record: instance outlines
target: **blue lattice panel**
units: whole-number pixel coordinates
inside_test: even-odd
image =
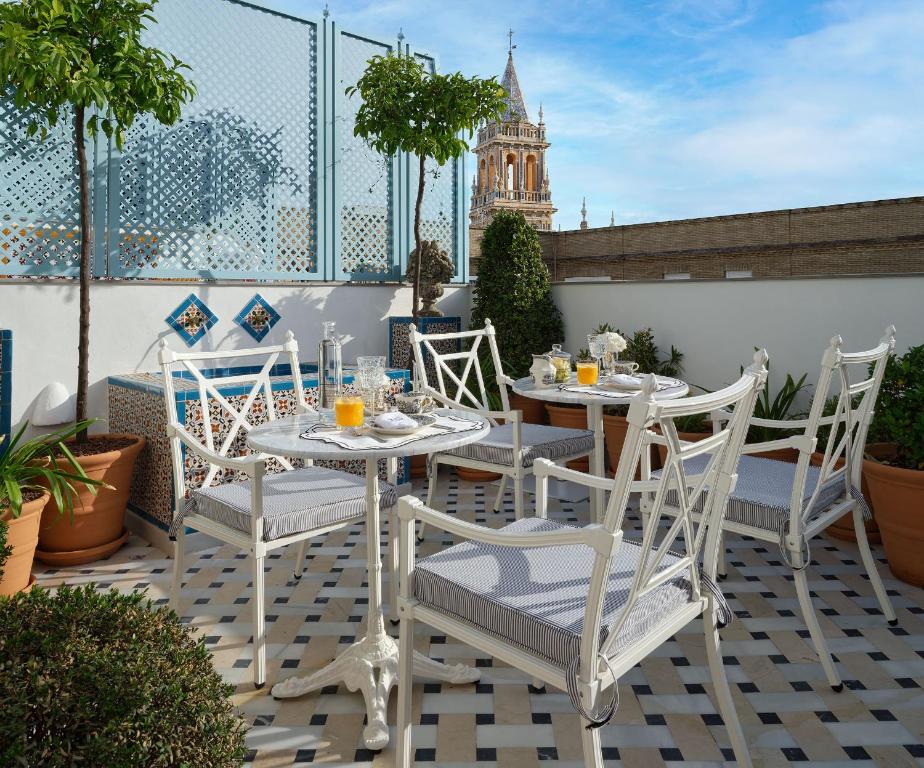
[[[198,94],[175,126],[162,127],[152,117],[140,117],[129,132],[125,149],[118,158],[118,219],[111,228],[117,241],[110,243],[110,254],[117,254],[114,274],[133,276],[266,277],[281,279],[317,277],[317,31],[316,24],[228,0],[159,0],[156,9],[157,24],[148,31],[149,42],[170,51],[189,64]]]
[[[161,373],[139,373],[108,377],[110,427],[112,431],[144,435],[148,442],[137,463],[129,503],[131,509],[149,521],[166,530],[173,515],[173,490],[170,449],[166,434],[166,408]],[[189,375],[177,374],[175,383],[178,418],[195,437],[202,439],[204,426],[197,386]],[[294,411],[294,401],[290,370],[287,365],[278,365],[272,377],[273,403],[279,418]],[[200,487],[207,467],[201,461],[187,452],[185,460],[186,483],[188,488]],[[210,401],[211,421],[219,426],[213,437],[219,444],[230,428],[227,411]],[[317,403],[317,367],[303,364],[302,371],[306,397],[311,406]],[[240,407],[249,387],[219,387],[222,396],[236,407]],[[408,379],[408,371],[389,369],[390,392],[405,391]],[[345,462],[317,461],[318,465],[331,466],[360,475],[364,474],[364,460]],[[247,454],[245,431],[241,430],[238,441],[229,451],[229,455]],[[261,423],[258,413],[265,413],[260,394],[253,407],[252,424]],[[409,476],[408,462],[399,463],[399,482],[404,482]],[[255,369],[242,367],[220,370],[223,377]],[[348,390],[353,389],[353,376],[347,372],[345,383]],[[380,463],[380,476],[385,479],[385,460]],[[236,478],[227,471],[221,478],[225,481]],[[293,460],[294,466],[303,466],[302,462]],[[271,465],[271,471],[282,469]]]

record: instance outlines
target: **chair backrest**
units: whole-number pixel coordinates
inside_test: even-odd
[[[459,332],[426,334],[419,331],[412,323],[409,327],[409,339],[413,350],[418,384],[447,406],[486,411],[491,410],[480,357],[489,351],[493,367],[493,377],[499,388],[503,411],[509,410],[509,401],[496,340],[496,333],[490,319],[486,319],[484,329]],[[444,340],[458,340],[463,346],[470,345],[467,350],[446,353],[437,351],[435,343]],[[434,375],[431,380],[425,364],[426,357],[432,360]],[[457,374],[454,366],[461,366],[461,374]]]
[[[792,516],[791,528],[800,524],[802,518],[811,512],[819,495],[834,484],[843,483],[845,495],[849,496],[852,487],[860,488],[863,457],[867,434],[888,359],[895,346],[895,327],[890,325],[877,346],[869,350],[851,353],[842,351],[842,337],[835,336],[822,356],[821,371],[803,434],[803,448],[800,452],[794,483],[792,510],[800,510],[801,514]],[[813,450],[822,427],[827,430],[824,453],[819,469],[820,474],[811,498],[803,504],[805,483]],[[824,411],[832,399],[836,401],[833,414],[825,415]]]
[[[305,413],[311,410],[305,399],[298,356],[298,346],[293,333],[288,330],[283,345],[228,351],[177,352],[168,347],[166,339],[161,340],[158,355],[158,362],[162,373],[173,464],[175,493],[178,503],[185,495],[186,487],[182,437],[199,445],[208,452],[222,457],[237,456],[247,452],[242,433],[250,431],[257,417],[260,421],[276,419],[276,413],[270,376],[281,355],[285,356],[290,367],[297,411]],[[180,422],[175,397],[176,387],[175,368],[181,368],[196,385],[202,420],[202,438],[197,437]],[[214,463],[210,462],[201,486],[208,487],[217,479],[222,480],[222,469]],[[229,369],[226,363],[244,359],[264,358],[253,364]],[[222,368],[205,369],[196,364],[204,361],[221,361]],[[219,389],[244,387],[241,395],[225,396]],[[293,466],[283,457],[274,457],[288,470]]]
[[[597,557],[593,572],[581,644],[582,675],[591,680],[598,652],[609,658],[615,655],[620,632],[637,602],[653,590],[678,577],[689,579],[694,600],[700,597],[700,558],[707,576],[715,578],[721,523],[727,497],[736,483],[736,469],[758,392],[766,379],[767,352],[760,350],[738,381],[714,393],[669,401],[656,401],[657,381],[651,374],[644,378],[642,392],[631,401],[628,414],[628,428],[602,525],[613,539],[614,554],[618,546],[637,546],[622,541],[622,524],[631,494],[640,492],[650,495],[638,561],[626,602],[608,629],[607,639],[598,647],[610,565],[609,557]],[[673,420],[695,414],[706,414],[721,408],[733,408],[733,414],[720,431],[699,442],[682,444]],[[653,439],[667,447],[661,475],[652,479],[634,480]]]

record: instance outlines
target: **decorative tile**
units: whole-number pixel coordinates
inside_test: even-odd
[[[388,366],[409,369],[414,356],[409,341],[409,325],[415,321],[412,316],[398,316],[388,318],[389,337],[388,344]],[[462,330],[461,316],[447,316],[433,317],[425,316],[417,319],[417,329],[423,333],[456,333]],[[443,354],[461,351],[461,341],[452,339],[434,342],[434,346],[438,353]],[[428,380],[432,385],[436,380],[435,368],[430,354],[425,351],[424,359]]]
[[[259,294],[255,294],[248,304],[238,313],[234,320],[258,342],[262,341],[272,328],[280,320],[280,314]]]
[[[190,294],[165,320],[172,327],[188,346],[192,346],[201,339],[218,321],[218,317],[194,294]]]
[[[9,436],[11,428],[12,384],[12,330],[0,330],[0,454],[4,449],[5,443]]]

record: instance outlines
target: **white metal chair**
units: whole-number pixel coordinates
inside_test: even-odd
[[[668,402],[655,400],[655,377],[649,376],[628,410],[629,427],[614,480],[601,478],[536,460],[537,517],[521,520],[496,531],[433,510],[411,496],[399,499],[400,537],[400,622],[397,766],[411,765],[411,664],[415,621],[420,621],[496,657],[536,679],[568,691],[581,717],[585,766],[603,768],[599,726],[608,721],[618,704],[616,685],[620,677],[690,622],[703,615],[708,660],[717,699],[739,766],[751,763],[724,672],[718,633],[719,613],[731,619],[714,582],[721,518],[728,492],[735,484],[735,471],[756,395],[766,376],[763,351],[737,382],[719,392]],[[610,491],[603,523],[576,528],[545,519],[548,477],[554,477]],[[731,406],[735,411],[723,428],[702,442],[681,444],[672,419]],[[632,480],[648,446],[643,434],[659,424],[668,452],[662,476],[645,482]],[[419,520],[466,541],[415,563],[414,526]],[[622,526],[630,494],[645,490],[655,497],[641,541],[624,538]],[[707,464],[695,489],[688,490],[684,462],[703,458]],[[681,501],[679,514],[672,512],[666,527],[655,524],[670,492]],[[692,516],[708,487],[700,524]]]
[[[510,409],[507,388],[514,384],[512,379],[504,375],[496,340],[496,331],[487,318],[483,329],[463,332],[424,334],[411,325],[409,336],[413,350],[419,387],[444,406],[476,412],[489,420],[493,426],[487,438],[454,450],[432,455],[428,463],[429,482],[427,504],[432,507],[438,480],[439,464],[477,469],[502,474],[501,480],[493,506],[495,512],[500,509],[508,478],[512,478],[515,514],[517,521],[523,517],[523,479],[533,472],[534,463],[539,457],[563,463],[593,453],[594,435],[592,431],[526,423],[522,422],[522,411]],[[479,358],[482,343],[487,343],[493,364],[502,407],[500,411],[491,410]],[[439,353],[434,345],[435,341],[448,340],[471,341],[470,349],[459,352]],[[424,357],[431,358],[436,381],[429,381]],[[455,361],[464,364],[461,375],[457,375],[451,364]]]
[[[872,516],[860,490],[863,456],[868,430],[889,354],[894,348],[895,327],[890,326],[876,348],[854,353],[842,352],[842,338],[836,335],[822,356],[821,371],[807,418],[782,421],[752,418],[751,424],[775,429],[800,430],[796,435],[770,441],[745,444],[738,469],[739,480],[728,501],[722,530],[778,543],[783,560],[791,567],[800,607],[811,638],[830,685],[837,692],[843,687],[813,607],[805,571],[811,560],[809,541],[846,513],[852,513],[861,558],[882,611],[891,626],[898,622],[879,574],[868,541],[864,522]],[[798,461],[794,464],[749,455],[782,448],[798,449]],[[829,430],[822,459],[813,461],[821,426]],[[833,415],[824,416],[825,403],[833,396],[838,397]],[[713,424],[718,425],[728,414],[714,413]],[[859,381],[852,382],[850,372],[859,373]]]
[[[280,354],[288,357],[297,413],[312,412],[305,399],[295,338],[290,330],[283,345],[231,351],[176,353],[161,339],[158,360],[163,374],[176,506],[169,534],[176,539],[171,604],[179,612],[184,565],[185,528],[191,528],[248,551],[253,558],[253,599],[254,685],[260,689],[266,681],[264,564],[270,551],[298,543],[294,577],[301,577],[308,540],[364,519],[366,486],[364,478],[336,470],[311,466],[295,469],[286,458],[247,453],[244,435],[256,421],[276,419],[271,377]],[[174,368],[178,363],[195,382],[203,421],[202,439],[191,433],[179,419],[175,399]],[[200,369],[193,361],[228,360],[264,358],[260,365],[245,366],[242,372]],[[200,487],[187,491],[186,468],[188,461],[202,466],[204,477]],[[384,483],[381,499],[383,509],[396,504],[395,487]],[[267,474],[268,462],[277,462],[286,471]],[[242,389],[240,395],[221,394],[228,386]],[[217,445],[215,435],[220,434],[226,428]]]

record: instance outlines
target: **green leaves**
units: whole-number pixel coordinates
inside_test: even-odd
[[[893,355],[889,358],[880,390],[870,431],[870,440],[896,443],[898,447],[898,464],[909,469],[924,470],[924,344],[909,349],[902,355]]]
[[[467,78],[460,73],[429,74],[416,57],[389,54],[371,58],[363,75],[355,86],[348,87],[345,92],[348,97],[359,96],[363,101],[357,112],[353,134],[364,139],[377,151],[389,157],[400,151],[420,157],[432,157],[440,166],[451,159],[461,157],[468,149],[468,143],[460,137],[460,133],[472,134],[480,121],[497,119],[504,109],[504,92],[495,79]]]
[[[20,0],[12,3],[0,3],[0,83],[13,90],[15,103],[20,109],[32,108],[37,116],[35,124],[29,126],[30,136],[41,130],[43,138],[68,107],[96,110],[108,119],[100,122],[95,115],[88,119],[87,129],[91,137],[100,128],[121,146],[125,133],[138,114],[151,113],[163,124],[172,124],[179,118],[182,105],[195,97],[195,88],[182,74],[189,68],[173,56],[142,44],[141,37],[155,3],[138,0]]]

